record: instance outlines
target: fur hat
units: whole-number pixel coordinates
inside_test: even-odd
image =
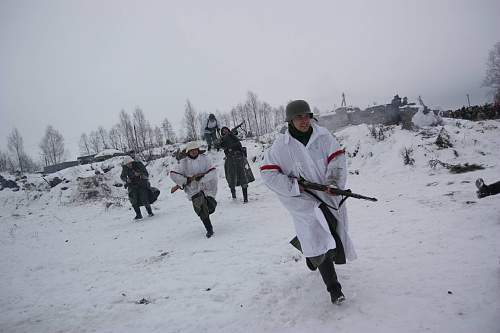
[[[134,161],[135,160],[131,158],[133,157],[127,156],[125,156],[122,160],[121,165],[126,165]]]
[[[201,144],[197,141],[190,141],[192,142],[188,142],[185,147],[185,151],[186,153],[190,151],[191,150],[195,149],[199,149],[201,148]]]

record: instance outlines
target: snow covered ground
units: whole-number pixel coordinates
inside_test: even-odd
[[[412,133],[392,126],[386,133],[382,142],[370,136],[366,125],[348,127],[336,134],[349,153],[349,187],[356,192],[380,198],[377,203],[348,199],[351,235],[360,259],[336,268],[348,301],[340,306],[331,304],[319,273],[308,271],[302,256],[287,243],[294,235],[290,218],[277,199],[262,183],[258,171],[262,150],[259,144],[246,142],[256,179],[249,187],[249,203],[243,206],[240,191],[237,200],[233,201],[223,178],[222,153],[209,153],[219,167],[220,178],[217,210],[213,217],[215,236],[209,240],[204,237],[204,229],[183,192],[170,194],[168,190],[172,184],[167,175],[171,159],[156,160],[149,167],[153,184],[163,191],[154,206],[155,216],[135,223],[123,188],[113,186],[119,182],[119,157],[93,166],[80,166],[61,171],[58,175],[67,180],[50,189],[12,192],[9,188],[0,192],[0,332],[395,332],[500,332],[500,195],[479,199],[475,195],[474,179],[481,177],[488,183],[500,180],[500,121],[470,122],[445,119],[445,127],[452,140],[454,148],[438,149],[434,143],[440,127]],[[95,170],[103,170],[100,180],[107,184],[106,199],[82,201],[76,178],[95,175]],[[428,163],[432,158],[453,164],[468,162],[482,164],[486,169],[454,175],[443,167],[431,168]],[[404,165],[400,152],[403,147],[413,147],[415,166]],[[27,179],[41,189],[44,182],[33,175]]]

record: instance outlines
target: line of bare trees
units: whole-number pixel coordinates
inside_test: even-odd
[[[183,123],[178,136],[167,117],[158,125],[152,126],[146,118],[142,109],[137,107],[131,115],[124,110],[119,113],[119,122],[107,130],[102,125],[95,130],[81,134],[79,144],[80,154],[85,155],[97,154],[105,149],[116,149],[124,152],[133,151],[140,155],[143,159],[149,160],[153,154],[153,149],[171,143],[203,139],[204,131],[209,113],[205,111],[198,113],[188,98],[185,105]],[[8,137],[8,152],[0,151],[0,171],[21,172],[32,172],[40,170],[42,166],[48,166],[60,163],[67,157],[63,135],[49,124],[39,145],[40,151],[40,162],[36,162],[25,152],[23,138],[15,127]],[[285,110],[283,106],[273,107],[266,102],[259,100],[256,94],[249,90],[246,100],[233,107],[227,112],[221,112],[217,110],[214,112],[221,126],[235,127],[244,121],[245,125],[242,129],[248,137],[257,137],[270,132],[284,122],[285,116]]]
[[[49,125],[46,129],[43,137],[39,144],[40,152],[40,161],[38,162],[28,155],[24,148],[24,141],[22,136],[17,128],[13,129],[7,138],[7,152],[0,151],[0,171],[18,172],[22,173],[29,172],[35,172],[40,170],[42,166],[47,166],[61,163],[67,155],[67,152],[64,145],[64,139],[60,132],[56,130],[53,126]]]
[[[87,134],[85,132],[81,135],[79,143],[80,153],[86,155],[96,154],[105,149],[114,149],[124,151],[134,151],[145,156],[143,158],[148,159],[151,157],[153,149],[177,141],[176,135],[169,120],[166,117],[159,126],[152,126],[146,118],[142,109],[137,107],[131,115],[124,110],[120,111],[118,123],[108,130],[101,126]]]
[[[19,131],[15,127],[8,136],[7,139],[7,152],[0,151],[0,171],[18,172],[22,173],[27,172],[34,172],[40,169],[38,164],[25,152],[24,145],[24,141]]]
[[[214,113],[219,122],[220,126],[234,127],[243,122],[245,125],[243,129],[248,137],[258,137],[264,134],[272,132],[285,121],[285,110],[284,106],[273,107],[265,101],[260,101],[254,92],[249,91],[245,102],[239,104],[231,108],[231,110],[223,113],[219,111],[215,111]],[[185,106],[183,122],[184,135],[184,141],[198,140],[203,138],[204,131],[209,113],[205,112],[197,112],[188,98]]]

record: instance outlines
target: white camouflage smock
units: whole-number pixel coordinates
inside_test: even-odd
[[[178,163],[170,173],[171,178],[178,186],[184,186],[184,191],[190,201],[192,196],[202,191],[208,196],[215,198],[217,191],[218,178],[217,177],[217,171],[208,157],[204,154],[199,154],[197,158],[193,159],[189,157],[186,157],[179,161]],[[204,173],[209,172],[199,181],[194,180],[188,185],[186,185],[187,177],[191,177],[198,174]]]
[[[300,192],[296,177],[301,176],[307,180],[316,183],[333,185],[341,189],[345,189],[347,170],[345,155],[338,142],[329,131],[312,123],[313,132],[306,146],[291,136],[288,131],[279,135],[272,146],[265,154],[264,162],[260,169],[263,181],[270,189],[278,194],[279,199],[292,216],[297,236],[301,244],[303,254],[307,257],[319,256],[336,247],[335,240],[331,234],[325,218],[319,207],[320,202],[308,194]],[[351,240],[348,234],[348,221],[345,201],[338,210],[329,208],[338,221],[337,232],[343,244],[346,258],[353,261],[357,257]],[[333,207],[338,208],[341,198],[322,192],[314,191],[324,202]]]

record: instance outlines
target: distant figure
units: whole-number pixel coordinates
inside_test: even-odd
[[[170,172],[171,179],[176,183],[178,188],[182,188],[185,192],[188,198],[192,203],[194,211],[200,218],[206,229],[206,237],[209,238],[214,234],[213,227],[209,215],[215,212],[217,204],[215,198],[217,191],[217,183],[218,181],[216,168],[212,164],[209,158],[200,151],[200,146],[198,142],[190,142],[185,146],[186,156],[180,160],[174,170]]]
[[[248,204],[248,183],[249,183],[255,180],[247,160],[245,150],[237,136],[227,127],[222,127],[221,132],[221,138],[218,145],[224,150],[225,156],[225,160],[224,167],[226,179],[232,195],[232,199],[236,199],[236,186],[242,186],[243,202]]]
[[[483,179],[482,178],[478,178],[475,183],[478,189],[476,193],[477,193],[478,198],[482,198],[487,196],[494,195],[500,193],[500,181],[496,182],[492,184],[488,185],[485,184]]]
[[[215,142],[217,139],[217,135],[221,133],[219,133],[219,128],[217,120],[214,114],[210,114],[207,120],[207,122],[204,131],[204,137],[207,143],[208,147],[208,151],[210,151],[212,146]]]
[[[129,200],[136,214],[135,219],[142,219],[142,216],[140,206],[145,206],[149,217],[154,216],[150,203],[150,194],[151,190],[148,178],[149,175],[145,167],[142,162],[133,160],[130,156],[126,156],[122,162],[122,172],[120,177],[125,183],[124,187],[128,189],[128,194]]]

